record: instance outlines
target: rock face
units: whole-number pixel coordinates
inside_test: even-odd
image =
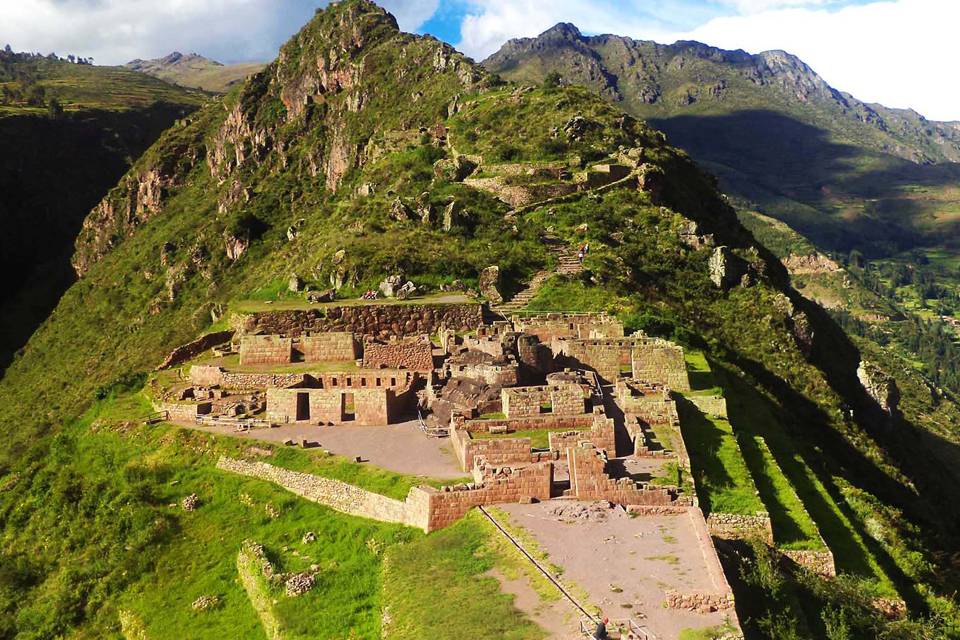
[[[249,247],[250,241],[249,236],[245,234],[238,236],[228,234],[224,236],[225,249],[227,257],[233,261],[239,260]]]
[[[489,300],[495,303],[499,303],[503,301],[503,297],[499,291],[500,281],[500,274],[498,266],[489,266],[480,273],[479,284],[480,294]]]
[[[477,164],[462,155],[454,158],[446,158],[438,160],[434,165],[434,175],[436,179],[444,179],[451,182],[461,182],[472,174],[477,168]]]
[[[892,418],[898,406],[900,398],[900,393],[895,380],[875,365],[866,361],[861,361],[857,371],[859,381],[868,395],[887,416]]]
[[[748,275],[748,268],[745,261],[732,253],[727,246],[720,246],[715,249],[709,261],[710,278],[717,287],[725,290],[743,283],[743,278]]]

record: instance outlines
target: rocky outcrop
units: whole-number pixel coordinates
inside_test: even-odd
[[[503,295],[499,292],[500,280],[500,272],[498,266],[490,266],[483,270],[480,275],[479,282],[479,288],[482,296],[495,303],[499,303],[503,301]]]
[[[883,413],[892,418],[897,409],[900,398],[900,392],[894,379],[874,364],[866,361],[861,361],[857,371],[857,376],[866,393]]]
[[[801,255],[791,254],[781,260],[791,275],[830,273],[840,271],[840,267],[837,263],[819,252],[815,252],[807,255]]]
[[[710,278],[717,287],[725,290],[738,285],[744,284],[744,278],[749,276],[748,264],[743,259],[737,256],[726,246],[720,246],[715,249],[709,261]]]

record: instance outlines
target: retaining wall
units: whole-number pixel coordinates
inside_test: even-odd
[[[358,335],[370,335],[382,340],[397,337],[417,336],[422,334],[435,335],[444,327],[463,332],[474,330],[483,320],[483,309],[480,303],[423,304],[378,304],[347,306],[336,306],[304,310],[272,311],[234,317],[232,321],[247,333],[258,332],[272,334],[280,334],[296,337],[308,332],[351,332]]]
[[[288,364],[292,362],[293,352],[293,340],[279,335],[250,335],[241,337],[240,354],[241,365],[270,364]]]
[[[769,514],[765,512],[759,512],[755,515],[732,514],[726,513],[711,513],[706,520],[710,534],[719,538],[727,540],[741,540],[756,537],[773,546],[774,541],[772,526]]]
[[[348,514],[412,526],[428,532],[453,524],[475,506],[517,501],[524,496],[545,500],[549,499],[554,469],[550,462],[517,470],[506,468],[492,469],[480,464],[479,474],[483,476],[483,485],[460,485],[439,490],[428,486],[412,487],[405,500],[401,501],[370,492],[350,484],[305,473],[290,471],[262,462],[250,462],[222,457],[217,462],[218,469],[272,482],[303,497]]]
[[[387,343],[371,342],[365,342],[363,350],[363,367],[368,368],[382,368],[405,369],[423,372],[433,371],[433,347],[428,337],[423,336],[415,340],[393,341]]]
[[[302,337],[298,345],[299,349],[303,355],[305,362],[339,362],[353,360],[363,357],[359,342],[352,332],[329,332],[327,333],[320,333]]]
[[[207,350],[230,341],[235,334],[235,330],[228,330],[226,331],[216,332],[205,335],[191,342],[177,348],[168,355],[164,362],[155,370],[159,371],[169,369],[180,365],[203,353]]]

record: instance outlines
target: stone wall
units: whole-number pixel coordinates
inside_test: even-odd
[[[519,374],[519,368],[516,363],[499,365],[495,364],[462,364],[449,362],[444,364],[443,370],[445,378],[470,378],[484,381],[487,385],[512,386],[518,384]]]
[[[369,341],[364,343],[363,356],[363,367],[368,368],[383,368],[406,369],[414,371],[428,372],[433,370],[433,346],[427,336],[421,336],[414,340],[392,341],[386,343]]]
[[[651,382],[661,384],[672,390],[681,391],[690,391],[690,385],[682,348],[665,340],[649,339],[645,344],[636,346],[632,353],[632,376],[635,381],[642,382]]]
[[[534,377],[547,374],[553,371],[553,354],[551,349],[548,345],[542,344],[536,336],[522,335],[517,338],[517,357],[521,366],[521,375],[528,377]]]
[[[513,418],[533,416],[549,413],[557,415],[578,415],[587,412],[586,404],[587,394],[581,386],[574,384],[553,385],[526,387],[511,387],[502,389],[502,401],[503,411],[508,419]]]
[[[451,444],[463,470],[469,473],[474,467],[477,459],[482,458],[492,465],[528,464],[531,460],[531,439],[526,437],[508,438],[474,439],[468,431],[454,428],[450,430]]]
[[[247,390],[252,389],[285,388],[304,385],[307,379],[305,374],[236,373],[227,372],[220,367],[203,365],[196,365],[191,368],[189,376],[192,383],[205,387],[219,386],[226,389]]]
[[[701,412],[712,417],[725,419],[728,418],[726,399],[721,396],[701,396],[689,395],[685,397],[701,411]]]
[[[288,364],[292,362],[293,350],[293,342],[291,338],[286,338],[279,335],[249,335],[241,337],[240,354],[241,365],[275,364]]]
[[[339,362],[359,359],[362,355],[359,342],[352,332],[330,332],[309,335],[301,338],[298,345],[299,349],[303,355],[305,362]]]
[[[617,456],[616,445],[614,420],[598,416],[595,420],[593,426],[588,430],[561,432],[553,432],[548,434],[549,448],[565,456],[568,448],[579,447],[581,442],[590,442],[596,449],[605,451],[611,456]]]
[[[508,180],[500,176],[486,178],[468,178],[464,180],[464,184],[480,190],[486,191],[513,207],[518,207],[574,193],[578,190],[578,185],[571,183],[556,183],[521,185],[511,185]]]
[[[623,380],[617,383],[615,391],[619,405],[625,413],[634,415],[649,424],[679,425],[679,417],[675,402],[663,388],[647,393],[639,393]]]
[[[682,592],[670,589],[666,594],[666,605],[668,609],[688,610],[703,613],[722,611],[733,628],[733,632],[724,636],[725,639],[739,638],[743,637],[735,607],[735,600],[733,591],[726,578],[715,547],[700,509],[692,506],[687,512],[691,529],[696,536],[703,560],[712,584],[712,589]]]
[[[421,488],[412,488],[405,501],[389,498],[340,481],[288,470],[262,462],[250,462],[223,457],[218,460],[216,468],[275,483],[298,495],[345,513],[387,522],[401,523],[428,531],[430,502],[427,493]]]
[[[514,431],[518,432],[534,430],[583,429],[588,429],[593,426],[595,418],[593,414],[567,415],[540,414],[541,415],[510,419],[505,418],[473,419],[466,419],[461,416],[452,416],[451,424],[470,432],[487,432],[493,427],[503,427],[507,431]]]
[[[384,425],[392,423],[402,414],[403,408],[395,390],[386,388],[320,389],[299,388],[295,389],[267,389],[267,417],[271,422],[282,423],[297,421],[306,421],[312,423],[336,423],[351,422],[358,425]],[[348,421],[350,396],[353,402],[353,419]]]
[[[663,487],[640,487],[633,481],[626,477],[615,480],[606,473],[607,457],[589,444],[567,449],[567,459],[570,471],[571,492],[578,500],[605,500],[622,505],[669,505],[681,503],[674,489]]]
[[[287,470],[262,462],[250,462],[222,457],[217,462],[218,469],[272,482],[305,498],[348,514],[412,526],[430,532],[453,524],[475,506],[517,501],[524,496],[545,500],[549,499],[553,476],[553,468],[550,462],[515,470],[508,468],[493,468],[480,464],[477,473],[482,479],[480,483],[440,489],[424,486],[412,488],[404,501],[386,497],[337,480]]]
[[[545,343],[560,339],[620,338],[624,336],[624,328],[622,322],[613,317],[602,314],[574,314],[553,313],[543,315],[526,317],[514,316],[513,321],[515,329],[526,334],[536,336]]]
[[[442,304],[378,304],[328,307],[304,310],[271,311],[233,318],[245,333],[259,332],[297,337],[305,333],[324,332],[351,332],[358,335],[370,335],[382,340],[398,337],[416,336],[422,334],[437,335],[442,327],[463,332],[474,330],[483,320],[483,309],[479,303]]]
[[[494,467],[479,460],[474,469],[474,476],[479,485],[472,488],[463,485],[436,490],[428,487],[423,488],[429,495],[429,518],[427,526],[429,532],[455,523],[474,507],[500,503],[517,502],[523,497],[528,497],[543,501],[550,499],[553,479],[553,465],[549,462],[528,466],[521,469],[512,469],[508,467]]]
[[[236,333],[232,330],[228,330],[207,334],[175,349],[156,370],[159,371],[169,369],[180,365],[194,358],[207,350],[230,341]]]
[[[794,563],[804,567],[815,573],[824,577],[836,577],[837,573],[834,556],[832,552],[828,549],[822,550],[793,550],[780,548],[779,553]]]
[[[774,540],[772,526],[769,514],[765,512],[759,512],[755,515],[720,513],[710,513],[706,520],[708,529],[711,535],[721,539],[730,540],[742,540],[756,537],[773,546]]]
[[[198,415],[206,415],[212,412],[212,404],[208,402],[185,404],[173,403],[162,403],[153,406],[157,412],[168,412],[168,419],[172,421],[193,422]]]

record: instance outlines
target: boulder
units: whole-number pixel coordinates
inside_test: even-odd
[[[480,294],[492,302],[499,303],[504,300],[498,289],[500,285],[500,274],[498,266],[489,266],[480,273],[479,284]]]
[[[313,291],[306,294],[306,299],[312,303],[320,303],[333,302],[335,299],[335,289],[329,289],[324,291]]]
[[[395,291],[395,298],[402,300],[406,300],[417,291],[417,287],[411,281],[407,281],[404,285]]]
[[[288,283],[288,288],[291,292],[296,293],[300,293],[303,289],[304,285],[303,281],[299,275],[293,272],[290,277]]]
[[[423,192],[419,198],[417,204],[417,214],[420,218],[422,223],[429,225],[433,222],[434,217],[434,209],[433,205],[430,201],[430,194],[427,192]]]
[[[409,207],[398,197],[391,203],[390,213],[391,218],[399,222],[407,221],[413,218],[413,213]]]
[[[386,278],[379,286],[381,292],[383,293],[384,297],[394,297],[397,290],[402,286],[403,278],[401,275],[394,275]]]

